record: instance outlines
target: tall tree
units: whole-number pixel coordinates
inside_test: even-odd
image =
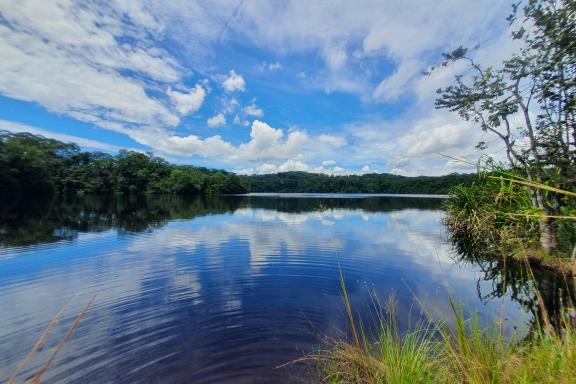
[[[512,37],[522,43],[520,50],[515,53],[498,68],[482,66],[474,60],[467,49],[461,47],[450,53],[444,55],[443,67],[462,61],[467,64],[468,70],[456,76],[454,84],[438,90],[439,96],[435,106],[457,112],[464,119],[478,124],[482,130],[493,133],[504,143],[508,160],[511,167],[524,175],[529,181],[541,184],[553,184],[565,189],[575,191],[576,151],[575,103],[576,83],[576,2],[572,0],[528,0],[522,7],[520,3],[514,5],[512,14],[507,18],[511,25],[520,25],[512,32]],[[539,188],[530,188],[533,207],[542,212],[539,220],[540,242],[545,251],[554,251],[557,247],[557,224],[553,217],[559,215],[566,198]],[[522,122],[520,128],[511,125],[517,116]]]

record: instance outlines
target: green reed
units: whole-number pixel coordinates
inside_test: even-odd
[[[325,383],[356,383],[379,384],[441,383],[450,384],[460,383],[481,384],[508,383],[573,383],[576,376],[576,332],[566,309],[566,324],[562,329],[556,330],[542,326],[519,342],[514,340],[514,336],[506,336],[501,326],[496,323],[484,328],[476,315],[466,319],[462,306],[450,300],[455,325],[449,328],[446,322],[435,323],[431,320],[414,324],[405,332],[400,331],[397,321],[396,306],[392,302],[379,315],[378,336],[372,340],[357,334],[358,325],[351,324],[352,339],[328,340],[326,349],[310,357],[316,362],[318,369],[318,381]],[[342,282],[345,308],[350,322],[355,321],[345,287]]]

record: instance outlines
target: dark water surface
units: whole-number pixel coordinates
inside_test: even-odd
[[[505,326],[519,325],[523,333],[533,316],[521,300],[530,300],[529,294],[499,290],[499,274],[487,276],[486,265],[456,262],[457,256],[443,237],[441,200],[417,197],[307,196],[246,196],[188,199],[161,197],[123,199],[88,197],[65,201],[33,201],[6,203],[0,209],[0,382],[4,382],[24,358],[53,317],[67,303],[64,317],[51,332],[48,342],[19,377],[21,383],[39,369],[90,297],[98,294],[93,305],[44,377],[46,383],[259,383],[305,382],[309,375],[304,364],[276,368],[320,347],[323,336],[339,337],[346,333],[346,321],[340,290],[338,265],[342,270],[355,312],[369,325],[374,314],[372,296],[383,302],[392,294],[398,302],[399,323],[404,327],[421,315],[415,297],[439,320],[450,314],[446,292],[465,305],[468,313],[477,311],[484,322],[494,321],[501,315],[508,317]]]

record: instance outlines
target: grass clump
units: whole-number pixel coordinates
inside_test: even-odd
[[[337,340],[329,341],[329,349],[315,357],[320,364],[321,370],[320,374],[322,383],[428,383],[432,382],[434,373],[439,367],[439,361],[429,358],[437,354],[438,344],[432,336],[433,332],[423,323],[419,323],[409,332],[401,333],[397,324],[394,306],[390,306],[391,310],[386,317],[380,317],[379,332],[376,342],[369,342],[360,325],[361,336],[356,339],[357,327],[352,326],[353,341]]]
[[[351,340],[329,341],[328,348],[313,357],[319,369],[319,381],[325,383],[407,384],[414,383],[454,384],[458,383],[481,384],[512,383],[573,383],[576,376],[576,332],[568,322],[561,330],[555,331],[546,325],[517,342],[510,336],[505,336],[503,330],[496,325],[483,329],[476,315],[467,319],[461,306],[451,302],[455,325],[449,328],[445,324],[419,323],[402,332],[398,325],[393,304],[388,306],[388,315],[380,316],[378,335],[375,340],[369,341],[365,336],[362,325],[356,326],[351,322]],[[344,299],[349,318],[354,321],[349,302]]]

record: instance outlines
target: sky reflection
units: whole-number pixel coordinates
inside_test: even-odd
[[[477,267],[455,264],[451,247],[443,241],[440,210],[408,201],[391,206],[388,201],[324,203],[275,201],[252,199],[228,202],[232,208],[222,210],[223,202],[218,202],[216,211],[208,202],[196,203],[206,209],[183,218],[191,205],[182,204],[152,227],[139,231],[119,231],[115,225],[97,232],[80,232],[72,239],[54,243],[0,248],[0,307],[4,315],[0,317],[0,380],[6,379],[33,344],[53,315],[75,295],[80,295],[67,309],[67,316],[55,329],[45,349],[37,355],[26,375],[34,371],[65,332],[73,317],[92,294],[98,294],[97,301],[47,375],[47,382],[166,382],[216,382],[234,379],[238,382],[291,382],[304,380],[299,366],[280,371],[275,367],[311,351],[319,345],[322,336],[341,336],[346,328],[339,285],[339,267],[344,275],[354,310],[365,319],[369,330],[374,313],[372,296],[384,303],[391,295],[397,300],[400,326],[420,317],[420,304],[438,319],[444,319],[449,311],[447,293],[466,305],[467,312],[478,311],[483,321],[494,321],[499,313],[507,314],[510,324],[525,324],[530,316],[507,296],[485,303],[478,298],[478,289],[490,282],[478,282],[481,275]],[[152,203],[147,201],[142,209],[149,213]]]

